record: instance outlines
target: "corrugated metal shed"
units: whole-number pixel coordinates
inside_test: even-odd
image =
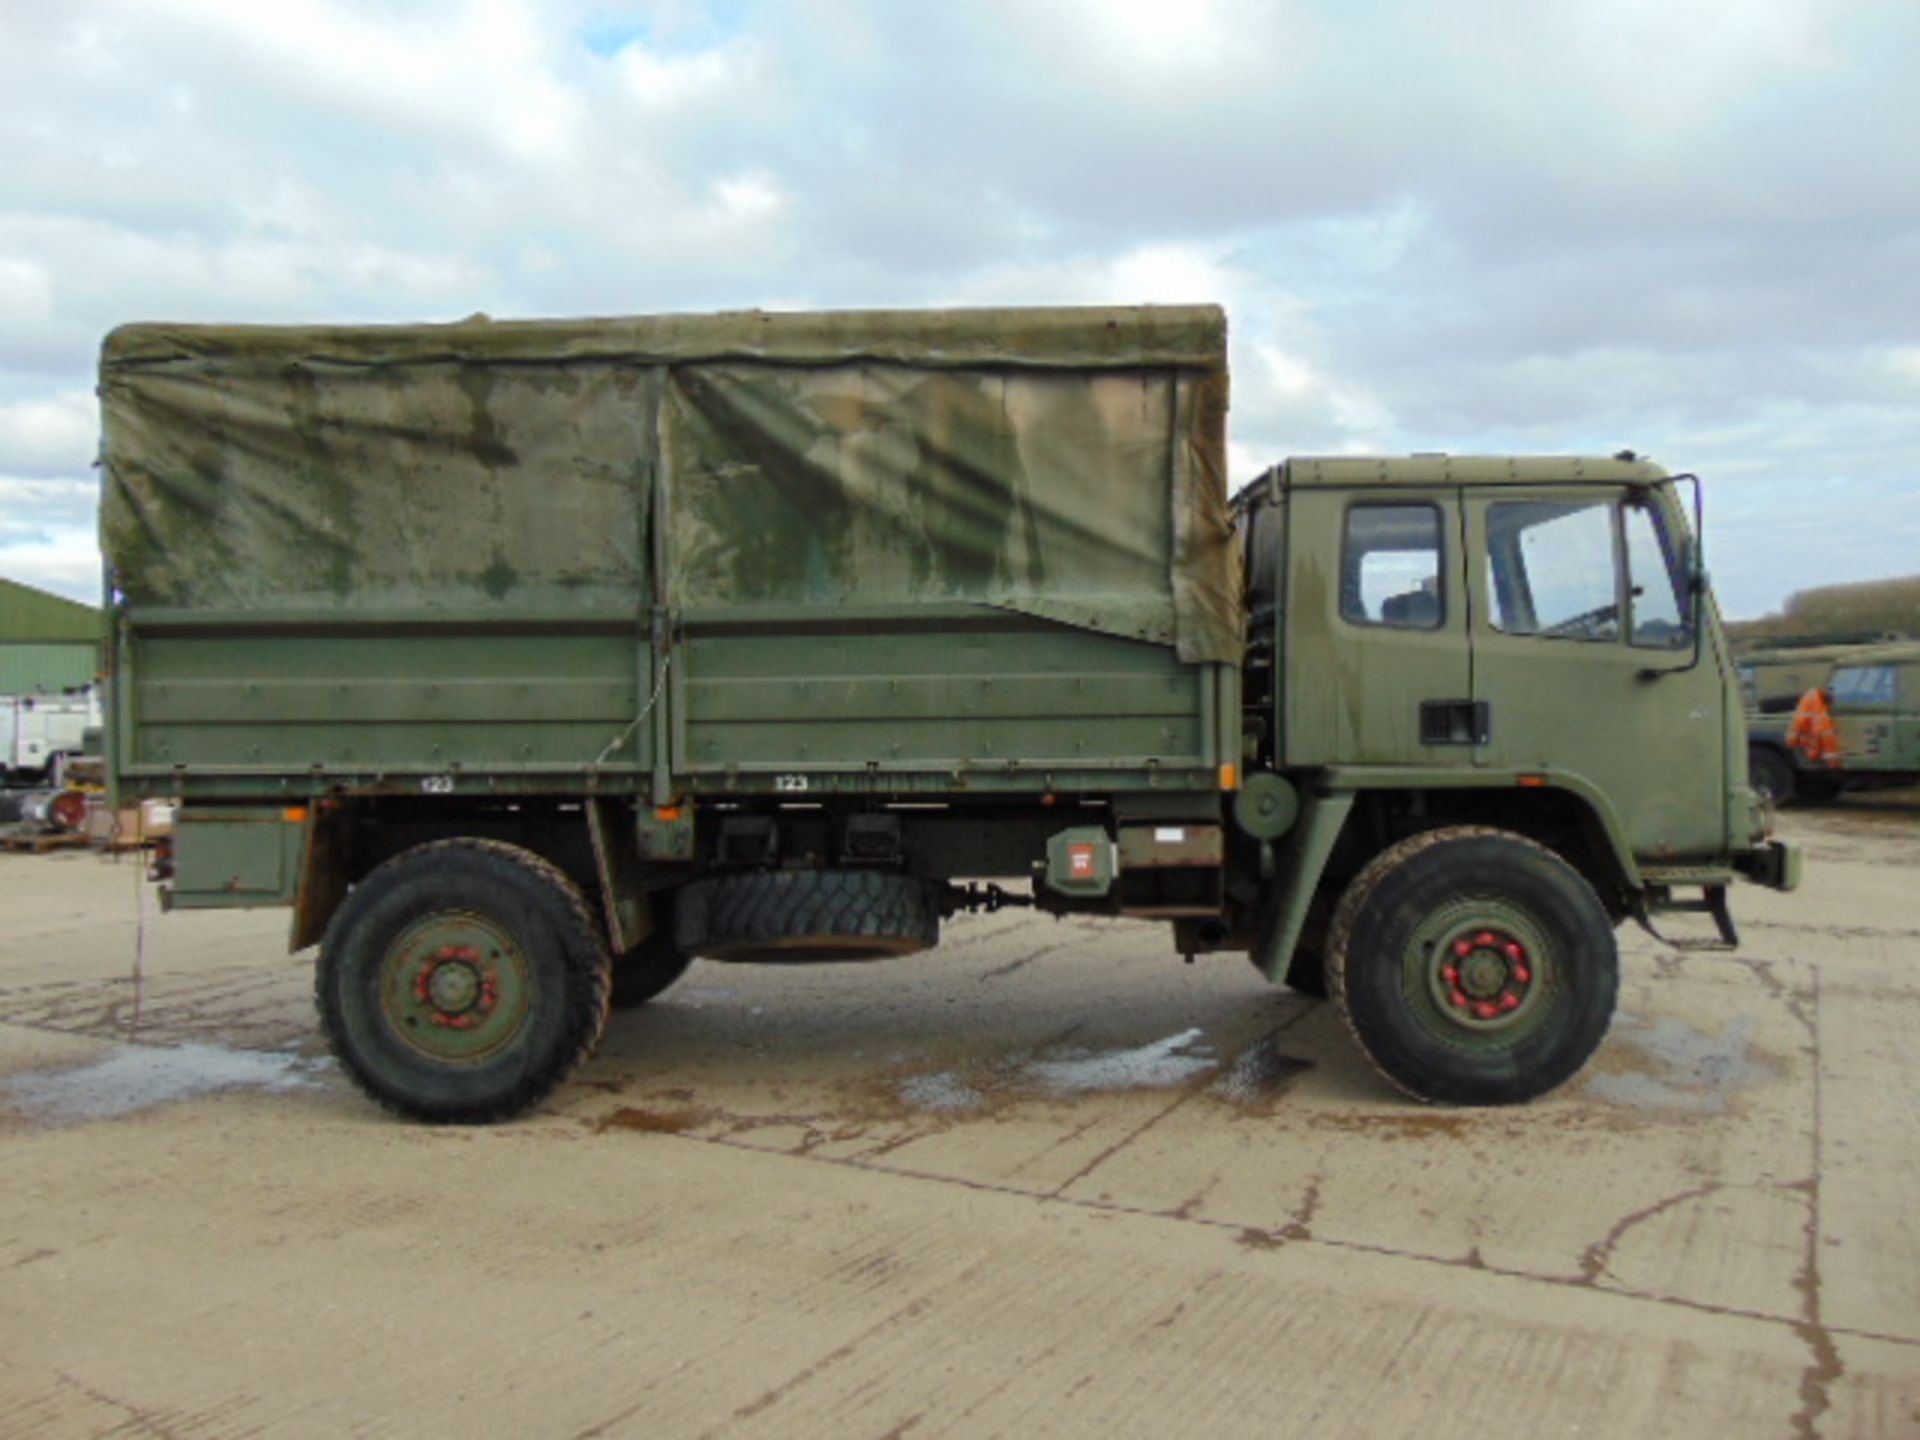
[[[52,692],[87,684],[95,678],[100,664],[101,614],[95,608],[0,577],[0,695]]]

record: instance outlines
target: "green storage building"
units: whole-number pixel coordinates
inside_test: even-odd
[[[102,619],[99,609],[0,577],[0,695],[53,693],[92,682],[100,670]]]

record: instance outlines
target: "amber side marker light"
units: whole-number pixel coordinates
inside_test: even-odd
[[[1515,783],[1521,787],[1530,788],[1544,788],[1548,783],[1545,776],[1536,774],[1518,776]]]
[[[1230,764],[1222,764],[1219,768],[1219,780],[1220,788],[1224,791],[1232,791],[1238,789],[1238,775],[1237,766]]]

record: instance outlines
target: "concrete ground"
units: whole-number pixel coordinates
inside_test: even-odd
[[[1920,794],[1789,815],[1811,858],[1801,894],[1740,893],[1741,953],[1684,956],[1628,929],[1620,1014],[1594,1065],[1560,1094],[1519,1110],[1449,1112],[1408,1104],[1371,1076],[1328,1007],[1265,986],[1239,956],[1178,964],[1160,928],[999,915],[955,922],[941,950],[885,965],[782,971],[701,964],[654,1006],[616,1016],[599,1055],[533,1117],[495,1129],[436,1129],[395,1121],[361,1098],[320,1051],[310,1000],[311,959],[281,954],[284,912],[156,916],[135,859],[0,855],[0,1435],[1182,1435],[1214,1432],[1316,1436],[1894,1436],[1920,1433],[1920,1065]]]

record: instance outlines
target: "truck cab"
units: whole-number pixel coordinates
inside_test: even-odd
[[[1260,758],[1325,809],[1357,808],[1363,818],[1328,841],[1330,871],[1358,870],[1369,846],[1356,837],[1411,835],[1445,823],[1491,825],[1534,838],[1574,864],[1612,916],[1651,920],[1670,909],[1705,909],[1731,937],[1724,893],[1737,874],[1788,884],[1792,853],[1766,840],[1764,815],[1748,783],[1741,695],[1687,519],[1691,481],[1636,458],[1475,458],[1418,456],[1401,459],[1294,459],[1275,467],[1236,498],[1248,547],[1251,717]],[[1265,967],[1312,982],[1317,936],[1325,933],[1336,885],[1321,885],[1319,900],[1294,896],[1299,916],[1273,921],[1255,950]]]

